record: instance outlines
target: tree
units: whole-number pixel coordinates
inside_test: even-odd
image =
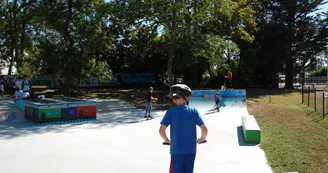
[[[44,14],[38,19],[36,28],[39,44],[39,48],[43,51],[39,51],[40,63],[44,65],[44,68],[57,69],[49,72],[55,72],[66,75],[66,84],[67,94],[70,96],[72,76],[80,76],[101,75],[102,79],[107,79],[110,77],[111,73],[104,56],[103,57],[104,50],[111,48],[111,39],[110,35],[107,35],[107,25],[105,22],[107,7],[103,0],[87,1],[78,1],[68,0],[66,1],[38,1],[38,13]]]
[[[326,23],[322,22],[322,18],[318,16],[312,16],[318,10],[318,6],[324,3],[324,0],[293,0],[287,1],[279,0],[275,0],[270,3],[269,7],[272,11],[272,23],[281,24],[285,26],[281,33],[285,35],[286,41],[284,45],[285,52],[286,74],[286,81],[285,88],[293,88],[293,80],[295,72],[295,66],[304,66],[306,62],[310,61],[320,52],[324,50],[323,44],[327,43],[327,27]]]
[[[6,55],[4,52],[5,60],[10,62],[9,67],[8,74],[12,74],[12,69],[14,64],[18,70],[18,73],[20,73],[20,68],[24,60],[24,57],[26,53],[26,50],[31,48],[31,41],[27,32],[27,29],[30,24],[31,19],[34,15],[33,11],[35,3],[35,0],[2,0],[0,3],[0,9],[1,13],[0,14],[0,33],[3,47],[2,51],[6,50]]]
[[[260,3],[262,7],[256,15],[256,21],[258,24],[258,29],[255,33],[255,39],[253,43],[237,42],[241,50],[241,57],[244,61],[239,65],[243,66],[242,70],[245,74],[243,78],[249,80],[251,83],[263,86],[272,86],[277,87],[277,74],[282,73],[287,75],[286,84],[286,88],[293,88],[293,76],[302,71],[309,65],[311,65],[316,62],[315,57],[323,51],[325,42],[327,42],[327,28],[326,17],[314,14],[319,4],[324,1],[284,1],[269,1],[261,0]]]

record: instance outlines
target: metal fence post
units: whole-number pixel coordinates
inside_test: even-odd
[[[325,105],[324,92],[322,94],[323,98],[322,96],[323,102],[323,112],[322,113],[324,119],[325,111]]]
[[[316,111],[316,88],[314,88],[314,111]]]
[[[308,87],[308,108],[310,105],[310,87]]]
[[[302,105],[304,102],[304,85],[302,85],[302,91],[301,89],[302,93]]]

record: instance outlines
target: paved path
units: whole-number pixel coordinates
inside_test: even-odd
[[[23,119],[22,113],[12,105],[12,101],[4,100],[0,100],[0,110],[10,110],[16,112],[16,119],[10,123],[0,123],[0,172],[9,173],[71,173],[75,172],[82,173],[167,173],[169,166],[169,147],[161,144],[162,140],[158,133],[159,123],[165,111],[156,111],[157,118],[147,121],[143,119],[144,110],[136,109],[126,102],[119,100],[110,100],[102,101],[98,100],[98,120],[94,121],[58,125],[38,126]],[[270,168],[266,163],[264,152],[257,146],[244,144],[243,140],[240,114],[245,113],[236,111],[229,114],[227,110],[220,113],[211,113],[203,116],[204,120],[209,128],[208,143],[199,145],[195,165],[195,173],[240,173],[261,173],[272,172]]]

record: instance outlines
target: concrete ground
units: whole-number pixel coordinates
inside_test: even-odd
[[[31,122],[24,120],[22,113],[13,104],[13,100],[0,100],[0,111],[15,111],[16,119],[11,122],[0,122],[0,172],[7,173],[70,173],[76,172],[81,173],[168,173],[170,157],[169,152],[169,146],[162,145],[162,140],[158,133],[159,124],[166,111],[154,111],[156,115],[155,119],[147,121],[143,119],[144,111],[136,108],[122,100],[98,100],[98,119],[94,121],[82,122],[58,125],[38,126]],[[198,145],[198,152],[196,158],[194,173],[261,173],[272,172],[267,163],[264,152],[256,145],[245,144],[243,139],[241,115],[247,113],[245,108],[233,111],[228,111],[228,107],[223,107],[221,113],[201,111],[204,120],[209,130],[208,143]]]

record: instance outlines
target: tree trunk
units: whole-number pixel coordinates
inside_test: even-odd
[[[67,18],[64,26],[64,30],[65,40],[67,44],[68,42],[68,50],[67,55],[68,60],[66,66],[66,83],[65,89],[66,87],[67,96],[71,96],[71,92],[72,78],[73,77],[72,72],[73,72],[72,59],[74,54],[73,52],[74,46],[74,42],[70,35],[69,30],[69,23],[71,22],[73,13],[72,10],[73,10],[72,7],[73,4],[72,0],[68,0],[68,9]]]
[[[13,15],[13,26],[14,38],[13,40],[15,52],[14,60],[16,61],[16,69],[18,70],[21,65],[19,55],[18,41],[17,28],[17,19],[16,21],[17,15],[17,11],[18,13],[17,6],[17,0],[15,0],[14,3],[13,12],[14,10]]]
[[[21,33],[20,47],[20,51],[21,59],[24,60],[24,56],[25,42],[25,35],[26,25],[26,21],[23,21],[23,25],[22,28],[23,26]]]
[[[172,70],[173,62],[175,51],[176,44],[175,41],[176,37],[175,32],[176,28],[176,24],[177,18],[176,20],[177,11],[176,2],[178,0],[174,0],[172,1],[173,11],[172,21],[171,30],[171,35],[170,50],[168,60],[168,67],[167,71],[169,80],[169,84],[170,86],[174,84],[173,74]]]
[[[287,27],[288,25],[287,32],[287,54],[286,59],[287,57],[286,65],[285,88],[288,89],[294,89],[293,82],[293,57],[292,46],[294,34],[295,23],[296,5],[296,1],[294,2],[292,2],[292,8],[290,8],[288,12]]]
[[[211,71],[211,67],[209,63],[207,65],[207,69],[209,73],[210,79],[211,80],[213,75]]]
[[[9,22],[9,26],[12,28],[11,32],[11,36],[9,37],[11,41],[11,46],[10,53],[11,57],[10,58],[10,62],[8,71],[8,75],[12,75],[12,73],[15,60],[17,64],[18,54],[18,52],[17,47],[18,49],[17,38],[16,21],[16,17],[17,9],[16,11],[17,5],[17,0],[13,1],[14,5],[12,9],[10,10],[9,11],[8,18]],[[8,0],[6,1],[7,5],[7,8],[10,8],[9,2]]]
[[[244,83],[244,79],[242,75],[241,65],[242,61],[242,52],[240,52],[239,59],[237,74],[238,78],[237,76],[238,80],[237,84],[235,81],[235,83],[236,86],[234,87],[238,86],[237,87],[243,88],[242,83]]]
[[[25,35],[26,25],[27,19],[26,15],[28,6],[27,8],[26,4],[26,0],[24,0],[23,3],[25,7],[24,6],[23,15],[22,25],[21,32],[20,48],[20,52],[21,60],[25,61],[24,60],[24,56],[25,42]]]
[[[66,83],[65,81],[66,94],[69,98],[71,95],[71,88],[73,87],[71,87],[73,75],[72,77],[72,66],[69,66],[65,73]]]
[[[294,89],[293,82],[293,60],[291,55],[289,56],[288,57],[286,67],[286,71],[285,86],[286,89]]]
[[[11,53],[10,62],[8,70],[8,75],[12,75],[12,69],[14,61],[13,49],[11,49]]]

